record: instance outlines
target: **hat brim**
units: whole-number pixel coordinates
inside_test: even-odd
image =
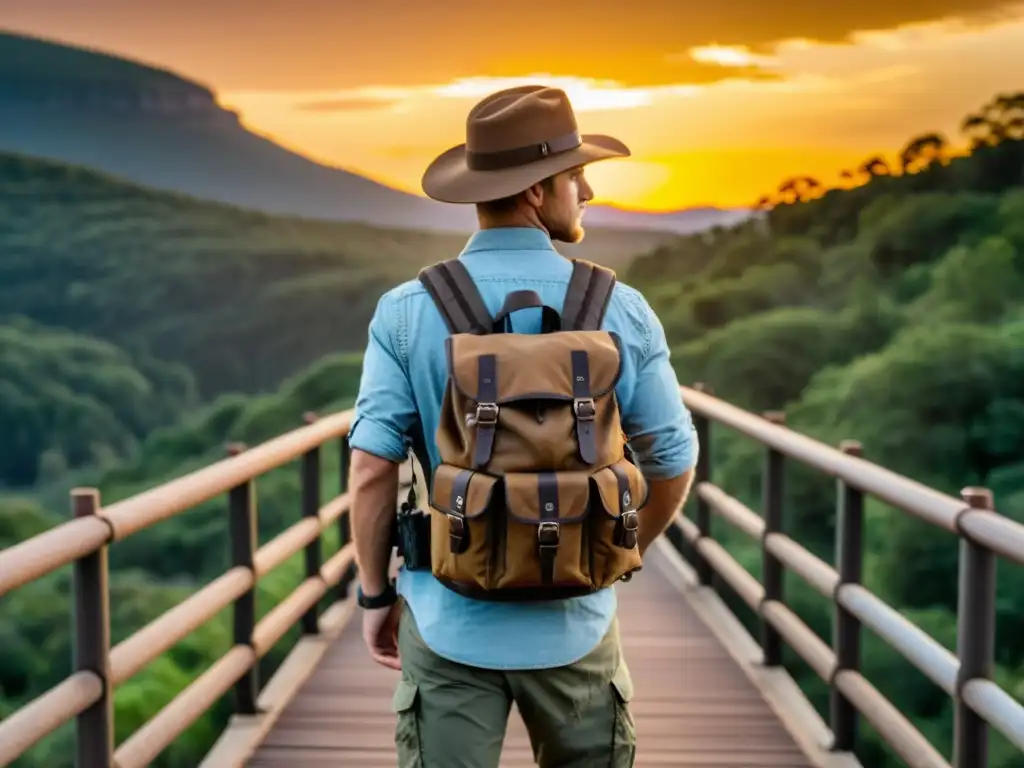
[[[429,197],[443,202],[456,203],[479,203],[514,195],[550,176],[574,167],[608,159],[631,156],[630,150],[620,140],[602,134],[583,134],[581,145],[575,149],[549,156],[541,160],[524,165],[497,170],[483,171],[473,170],[467,167],[465,143],[455,146],[438,156],[427,168],[422,179],[422,188]]]

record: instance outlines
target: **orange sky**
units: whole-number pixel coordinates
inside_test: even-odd
[[[462,140],[466,110],[487,91],[528,80],[562,85],[574,100],[582,130],[615,134],[632,148],[634,157],[595,165],[589,174],[601,201],[656,210],[710,204],[748,205],[788,175],[808,173],[829,182],[871,153],[894,154],[911,135],[939,129],[958,141],[958,120],[1000,91],[1024,89],[1024,4],[963,0],[865,0],[836,9],[801,0],[772,5],[752,0],[636,0],[628,14],[619,0],[592,0],[586,4],[520,0],[508,14],[486,17],[475,0],[379,0],[374,7],[332,0],[132,0],[49,0],[45,3],[16,2],[3,10],[4,27],[89,45],[172,68],[217,90],[222,103],[241,112],[247,126],[301,152],[418,193],[421,170],[436,153]]]

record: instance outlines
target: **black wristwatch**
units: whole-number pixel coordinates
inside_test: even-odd
[[[397,592],[395,588],[394,583],[389,581],[384,591],[380,594],[372,597],[368,597],[364,594],[361,584],[357,586],[357,603],[361,608],[368,609],[373,609],[385,607],[393,605],[397,600]]]

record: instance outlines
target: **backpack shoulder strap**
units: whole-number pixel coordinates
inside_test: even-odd
[[[425,268],[419,272],[418,278],[430,295],[441,314],[450,333],[490,333],[494,322],[484,303],[474,282],[463,264],[457,258],[441,262]]]
[[[582,259],[572,259],[573,271],[567,288],[562,311],[562,330],[598,330],[601,326],[616,280],[616,273],[612,270]]]

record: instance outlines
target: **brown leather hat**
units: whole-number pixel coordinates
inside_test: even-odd
[[[469,112],[466,129],[467,141],[448,150],[435,159],[423,174],[422,188],[429,197],[450,203],[474,203],[497,199],[518,193],[547,177],[573,167],[605,159],[630,156],[630,151],[622,142],[609,136],[579,133],[575,116],[568,98],[563,90],[537,85],[527,85],[499,91],[486,97]]]

